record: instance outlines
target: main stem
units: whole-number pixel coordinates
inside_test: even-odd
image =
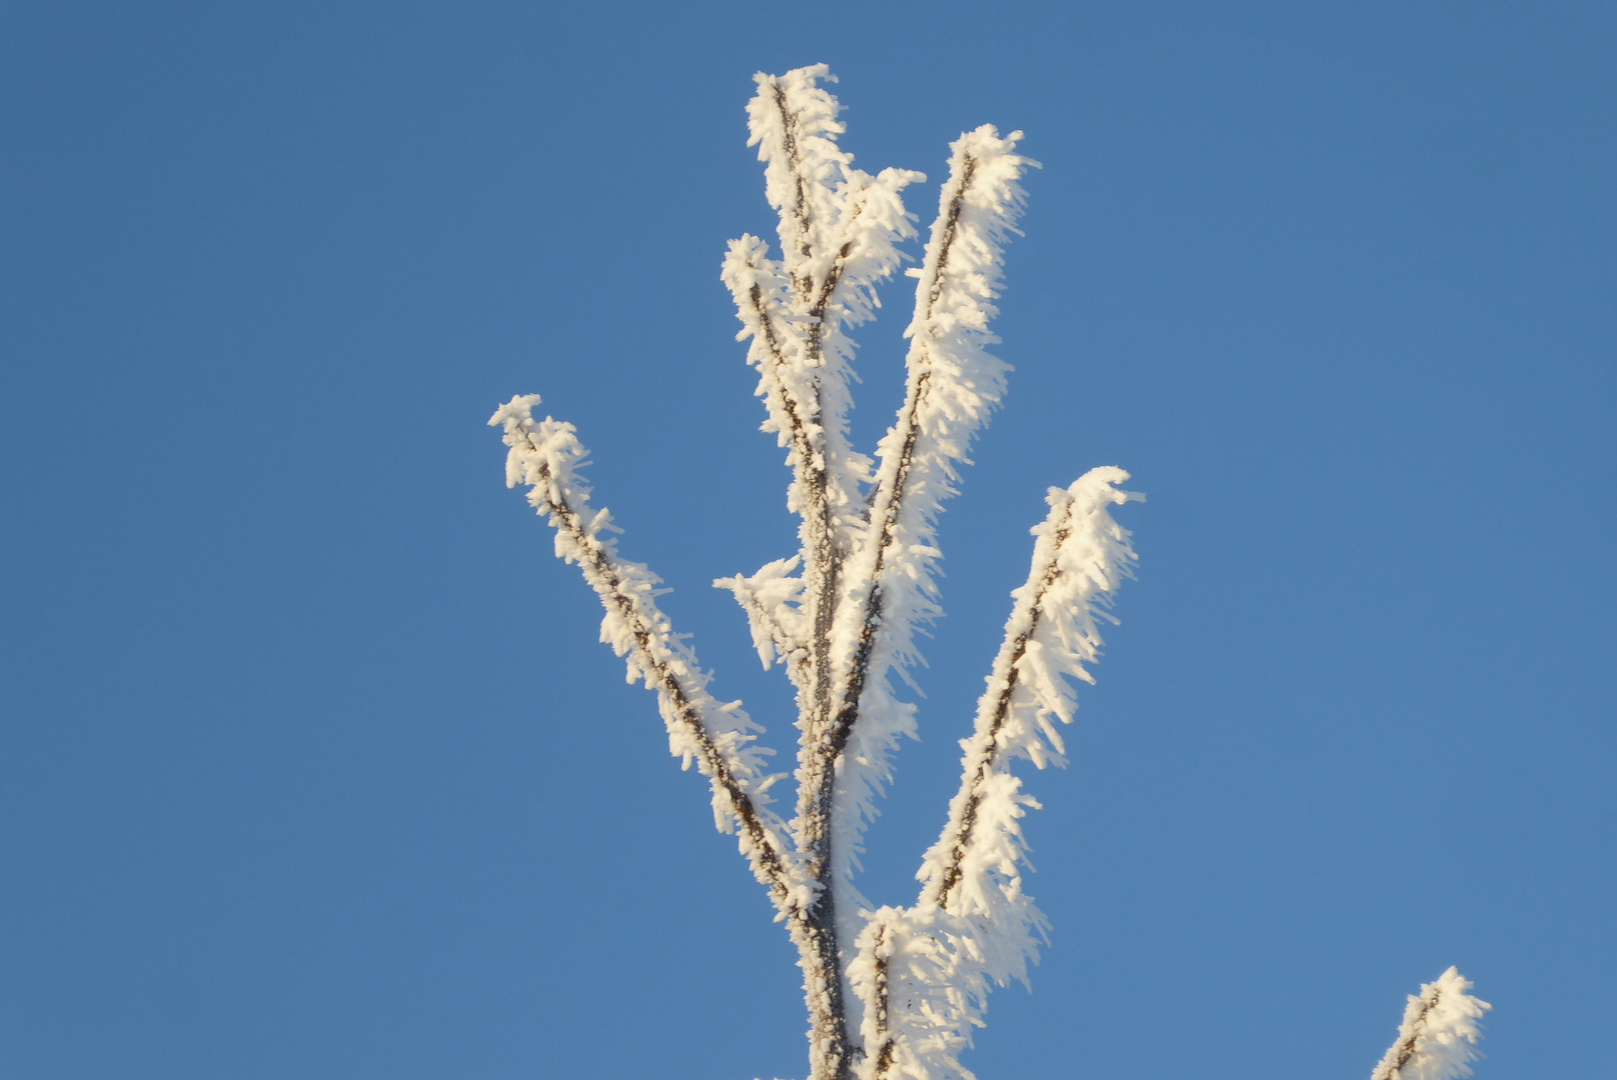
[[[807,857],[806,869],[817,886],[817,895],[807,913],[809,948],[804,951],[805,982],[814,1035],[811,1047],[811,1080],[848,1080],[852,1072],[840,952],[837,937],[835,883],[832,858],[831,805],[834,787],[835,753],[825,745],[831,698],[831,628],[835,612],[839,566],[821,453],[819,469],[810,469],[809,500],[810,599],[813,606],[810,650],[811,690],[802,735],[807,753],[800,785],[800,842]]]
[[[817,897],[808,913],[813,968],[804,957],[808,999],[816,1035],[811,1052],[811,1080],[849,1080],[852,1064],[837,927],[834,865],[832,858],[832,804],[838,748],[830,737],[833,666],[831,639],[837,604],[842,553],[838,548],[829,490],[827,443],[823,413],[817,410],[812,422],[818,445],[804,472],[808,589],[811,617],[809,709],[802,730],[804,753],[799,802],[800,839],[807,862],[806,868],[817,887]],[[825,307],[839,277],[840,259],[822,286],[810,312],[814,322],[806,343],[809,363],[817,367],[822,360],[821,339]]]
[[[802,710],[797,839],[806,874],[815,885],[815,897],[804,914],[803,933],[795,935],[805,979],[805,995],[811,1027],[811,1080],[848,1080],[851,1062],[836,915],[830,824],[836,751],[826,749],[833,680],[831,634],[838,594],[841,559],[830,500],[824,419],[816,394],[812,403],[800,400],[780,381],[787,433],[796,459],[797,482],[802,493],[806,589],[810,610],[805,677],[800,684]],[[816,365],[823,357],[823,330],[820,322],[840,274],[840,260],[808,308],[813,324],[806,343],[808,356]],[[782,336],[777,332],[763,304],[760,290],[755,285],[750,295],[778,378],[788,363]],[[795,282],[801,295],[804,283]]]

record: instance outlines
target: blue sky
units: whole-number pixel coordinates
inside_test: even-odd
[[[0,1072],[17,1080],[802,1076],[804,1018],[790,949],[728,839],[713,834],[702,783],[669,760],[651,700],[595,640],[598,606],[501,473],[502,447],[483,422],[498,401],[536,390],[594,449],[596,492],[628,532],[622,544],[678,588],[666,604],[734,695],[786,745],[789,698],[751,655],[741,614],[706,583],[790,552],[784,481],[716,272],[725,240],[773,227],[743,123],[752,72],[830,63],[859,165],[943,172],[947,141],[984,121],[1025,130],[1036,172],[998,323],[1012,388],[943,524],[946,619],[929,645],[922,724],[870,846],[867,892],[896,903],[942,816],[957,754],[1049,486],[1116,463],[1151,500],[1119,511],[1143,559],[1070,739],[1071,768],[1034,777],[1034,891],[1056,927],[1032,989],[997,994],[971,1062],[982,1077],[1363,1077],[1392,1038],[1404,995],[1455,963],[1493,1004],[1480,1080],[1609,1071],[1617,849],[1612,612],[1617,603],[1616,14],[1600,4],[1017,4],[1007,13],[948,2],[863,5],[15,4],[0,14],[5,155],[0,242]],[[856,435],[872,444],[899,400],[903,284],[863,341]]]

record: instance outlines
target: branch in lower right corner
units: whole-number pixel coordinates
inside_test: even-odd
[[[1469,994],[1474,985],[1451,966],[1435,982],[1423,984],[1418,995],[1410,995],[1397,1039],[1373,1072],[1370,1080],[1458,1080],[1472,1075],[1469,1063],[1481,1056],[1475,1045],[1481,1039],[1479,1019],[1490,1005]]]

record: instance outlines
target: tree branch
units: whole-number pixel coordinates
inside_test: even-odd
[[[1094,469],[1069,487],[1049,490],[1050,514],[1033,532],[1037,539],[1027,582],[1012,593],[1015,603],[964,753],[961,784],[940,839],[927,853],[918,875],[924,886],[912,909],[880,908],[859,937],[850,981],[864,1004],[863,1038],[870,1051],[867,1080],[968,1076],[957,1060],[982,1016],[990,987],[1024,979],[1046,930],[1045,919],[1022,889],[1021,870],[1026,850],[1019,819],[1037,805],[1010,770],[1010,762],[1023,757],[1038,766],[1061,762],[1062,745],[1051,719],[1070,720],[1076,705],[1068,678],[1091,680],[1084,666],[1098,658],[1101,639],[1096,625],[1134,561],[1128,533],[1112,520],[1106,508],[1140,497],[1114,488],[1128,477],[1118,468]]]
[[[1041,769],[1048,763],[1063,764],[1064,746],[1051,718],[1070,723],[1077,706],[1069,679],[1094,682],[1085,665],[1098,659],[1102,641],[1098,626],[1136,560],[1127,531],[1113,521],[1106,507],[1144,498],[1113,486],[1128,480],[1128,474],[1111,466],[1093,469],[1066,489],[1049,489],[1050,514],[1033,532],[1037,539],[1028,581],[1012,593],[1016,601],[977,712],[972,738],[966,743],[960,784],[940,839],[926,855],[919,876],[925,884],[919,901],[963,915],[991,911],[1005,888],[1020,892],[1017,864],[1026,852],[1017,821],[1034,802],[1019,792],[1020,782],[1007,770],[1010,759],[1025,758]]]
[[[591,509],[588,488],[577,474],[587,456],[571,425],[548,418],[536,424],[530,413],[539,395],[518,396],[495,412],[489,423],[503,425],[508,452],[507,483],[528,485],[530,502],[555,528],[557,556],[577,564],[603,604],[602,640],[626,660],[629,677],[656,691],[674,755],[709,778],[716,824],[723,831],[734,830],[754,875],[764,886],[798,949],[817,1055],[829,1068],[817,1075],[846,1077],[848,1056],[841,979],[834,939],[816,916],[818,887],[785,844],[782,824],[769,807],[767,791],[776,778],[762,772],[766,751],[753,745],[760,728],[741,710],[739,702],[720,704],[705,689],[709,678],[654,602],[658,579],[643,566],[621,560],[615,552],[615,541],[600,534],[612,528],[608,511]]]
[[[919,660],[914,638],[917,626],[940,615],[933,578],[939,556],[934,525],[944,500],[954,493],[958,463],[965,461],[970,442],[1000,399],[1008,366],[986,351],[997,339],[988,330],[1001,280],[1003,243],[1025,199],[1018,179],[1033,162],[1013,152],[1021,132],[1002,139],[986,125],[956,140],[922,267],[910,272],[918,278],[908,354],[905,398],[894,425],[881,442],[870,513],[849,566],[850,585],[837,624],[836,654],[843,659],[828,740],[833,753],[841,756],[834,799],[837,880],[848,880],[854,872],[863,828],[873,814],[872,803],[890,777],[889,760],[901,735],[914,733],[913,707],[894,698],[888,675]]]
[[[1422,985],[1420,995],[1409,995],[1398,1038],[1372,1073],[1371,1080],[1456,1080],[1472,1075],[1469,1063],[1481,1055],[1474,1047],[1481,1037],[1478,1019],[1492,1006],[1468,994],[1473,985],[1451,966],[1434,982]]]
[[[815,916],[832,942],[836,941],[838,900],[832,873],[831,803],[836,753],[828,736],[835,680],[834,624],[845,585],[843,565],[863,520],[863,489],[870,479],[870,461],[850,448],[845,425],[854,346],[843,327],[869,319],[877,303],[873,284],[890,275],[901,257],[894,242],[914,232],[898,193],[921,174],[889,169],[873,177],[852,167],[852,157],[836,146],[838,103],[817,84],[828,75],[822,64],[778,76],[757,75],[758,93],[749,106],[750,141],[765,164],[766,198],[778,212],[782,262],[768,261],[761,242],[749,236],[731,244],[722,276],[734,296],[768,411],[765,429],[777,432],[794,473],[787,505],[801,516],[802,589],[794,616],[773,621],[800,624],[801,662],[789,665],[798,694],[801,733],[797,772],[798,802],[792,829],[808,873],[819,885]]]

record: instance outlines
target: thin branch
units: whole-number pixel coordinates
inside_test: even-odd
[[[1007,771],[1010,758],[1025,758],[1041,768],[1048,763],[1063,764],[1064,746],[1051,718],[1069,723],[1077,706],[1068,678],[1093,682],[1085,666],[1098,658],[1102,642],[1098,626],[1122,581],[1131,575],[1135,558],[1127,531],[1113,521],[1106,507],[1144,498],[1115,488],[1129,476],[1113,466],[1094,469],[1065,489],[1049,489],[1050,514],[1033,532],[1037,538],[1028,580],[1012,594],[1016,601],[978,708],[973,735],[964,748],[961,783],[940,839],[927,854],[919,876],[924,883],[920,902],[964,915],[991,909],[999,886],[1012,885],[1019,891],[1016,865],[1026,851],[1016,821],[1033,802],[1019,793],[1020,782]]]
[[[856,867],[859,838],[889,773],[888,760],[902,734],[913,734],[913,708],[893,698],[888,674],[919,660],[914,641],[917,626],[940,615],[933,576],[940,553],[935,540],[935,519],[953,488],[972,439],[1002,395],[1006,365],[986,351],[997,339],[988,330],[1001,278],[1003,241],[1020,212],[1024,195],[1017,181],[1032,162],[1014,152],[1020,131],[1002,139],[986,125],[957,139],[922,266],[918,270],[914,318],[910,325],[905,398],[894,425],[881,442],[869,517],[849,566],[850,587],[837,621],[836,655],[843,658],[829,736],[831,751],[840,756],[834,800],[837,880],[847,881]]]
[[[780,907],[804,891],[782,836],[784,826],[769,808],[765,792],[773,779],[762,771],[767,751],[754,745],[759,728],[736,703],[719,704],[706,689],[709,676],[700,669],[692,649],[675,634],[654,600],[658,579],[643,566],[618,558],[613,538],[601,534],[613,529],[608,512],[591,508],[588,489],[576,472],[588,457],[570,425],[550,419],[536,423],[530,415],[539,395],[515,397],[496,412],[489,423],[505,427],[508,486],[528,485],[530,501],[556,530],[557,556],[577,564],[606,609],[601,638],[628,661],[628,675],[657,691],[668,724],[673,752],[710,779],[721,829],[733,818],[757,875]]]
[[[803,352],[786,306],[787,279],[779,264],[767,258],[763,240],[746,235],[729,243],[721,275],[734,300],[742,327],[737,340],[750,340],[747,359],[760,373],[757,395],[765,399],[766,412],[765,430],[775,432],[781,445],[788,450],[787,463],[794,473],[787,504],[803,516],[804,550],[798,560],[807,561],[811,551],[823,551],[826,513],[824,473],[814,464],[823,457],[815,439],[816,429],[810,418],[815,407],[813,384],[802,381],[795,358]],[[797,689],[800,715],[806,714],[812,701],[812,673],[806,657],[812,634],[802,625],[786,652],[805,652],[804,662],[788,670]],[[802,623],[801,619],[775,618],[776,623]],[[791,598],[798,605],[803,600],[801,587]]]
[[[862,1037],[872,1052],[865,1080],[934,1080],[971,1075],[958,1062],[983,1014],[991,987],[1025,979],[1048,925],[1021,885],[1026,849],[1019,820],[1036,805],[1009,767],[1014,758],[1028,759],[1038,766],[1061,762],[1062,745],[1052,720],[1070,720],[1076,705],[1068,679],[1090,679],[1083,665],[1096,659],[1101,643],[1096,623],[1135,561],[1126,532],[1112,520],[1106,508],[1138,497],[1114,488],[1128,477],[1120,469],[1094,469],[1068,488],[1049,490],[1050,515],[1032,531],[1037,539],[1027,582],[1018,588],[1002,645],[978,708],[974,734],[965,744],[961,783],[940,840],[928,852],[918,875],[923,884],[918,902],[910,909],[880,908],[858,937],[849,980],[864,1005]]]
[[[802,589],[791,617],[772,620],[800,625],[801,662],[789,665],[798,693],[801,734],[797,773],[798,803],[792,829],[807,872],[819,885],[815,917],[835,941],[839,901],[834,885],[831,816],[836,749],[829,735],[835,680],[834,625],[845,584],[843,565],[862,526],[862,489],[870,480],[870,461],[852,450],[847,439],[848,382],[854,346],[843,328],[869,318],[877,304],[874,283],[890,275],[901,257],[894,242],[914,232],[898,193],[921,174],[889,169],[873,177],[852,167],[852,157],[836,147],[838,103],[817,84],[828,75],[823,65],[757,79],[759,90],[749,107],[751,139],[766,167],[766,197],[780,214],[781,263],[768,261],[761,242],[747,236],[731,244],[723,276],[734,297],[769,414],[766,424],[786,446],[793,475],[787,505],[801,516]]]
[[[1492,1006],[1468,994],[1473,985],[1452,966],[1434,982],[1422,985],[1419,995],[1410,995],[1397,1039],[1373,1072],[1370,1080],[1456,1080],[1472,1075],[1469,1063],[1482,1055],[1474,1048],[1481,1037],[1478,1019]]]
[[[886,1080],[895,1063],[898,1045],[891,1026],[891,991],[888,967],[892,952],[892,929],[887,919],[876,917],[871,919],[859,958],[868,962],[868,987],[861,986],[867,995],[864,1033],[866,1044],[871,1047],[867,1075],[872,1080]]]
[[[813,270],[824,224],[836,215],[836,192],[828,185],[829,174],[848,160],[834,145],[836,102],[813,84],[818,73],[807,70],[778,79],[758,76],[759,92],[749,107],[752,137],[766,166],[766,196],[779,212],[783,263],[778,266],[765,259],[761,243],[748,236],[731,244],[722,276],[735,297],[744,335],[752,338],[748,359],[760,372],[760,390],[770,414],[765,425],[786,444],[793,479],[788,491],[788,507],[800,515],[804,662],[790,669],[798,689],[800,740],[797,812],[791,825],[806,875],[816,885],[808,920],[822,954],[819,962],[828,973],[818,991],[836,1006],[813,1020],[811,1062],[816,1074],[845,1078],[851,1063],[836,924],[836,898],[830,879],[828,818],[817,801],[822,765],[812,748],[819,740],[830,684],[829,632],[839,580],[840,560],[832,502],[840,492],[833,492],[824,399],[827,388],[840,389],[821,368],[822,314],[811,314],[816,290]],[[825,279],[834,290],[836,274],[826,273]]]
[[[816,888],[784,842],[782,823],[768,807],[767,789],[776,778],[762,773],[763,750],[753,745],[760,728],[741,710],[739,702],[720,704],[706,690],[708,675],[700,669],[693,651],[675,633],[654,600],[658,579],[642,566],[617,557],[614,540],[600,534],[612,528],[608,511],[591,509],[588,488],[576,472],[587,456],[571,425],[548,418],[536,424],[530,413],[539,395],[518,396],[495,412],[489,423],[505,428],[508,486],[528,485],[530,502],[555,528],[557,556],[577,564],[604,605],[602,639],[627,661],[628,676],[656,690],[673,752],[709,778],[716,823],[724,832],[735,826],[741,850],[798,947],[818,1055],[825,1067],[816,1075],[845,1078],[849,1069],[842,986],[834,938],[815,915]]]
[[[713,586],[731,592],[748,617],[754,647],[765,670],[769,670],[778,655],[784,661],[794,685],[803,685],[807,655],[801,608],[803,581],[794,573],[801,563],[800,555],[767,564],[751,576],[738,575],[714,580]]]

